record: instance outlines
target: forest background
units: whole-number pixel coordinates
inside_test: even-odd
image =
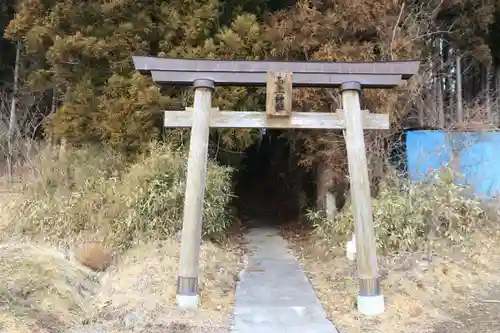
[[[363,95],[363,105],[373,112],[391,114],[391,133],[372,133],[368,139],[370,155],[376,161],[386,155],[387,146],[404,127],[451,128],[480,123],[497,124],[499,115],[497,97],[500,86],[500,62],[499,33],[500,3],[494,0],[358,1],[346,0],[324,1],[212,0],[140,1],[4,0],[0,6],[0,119],[2,154],[9,160],[16,161],[28,140],[44,138],[56,144],[63,140],[70,144],[103,143],[132,155],[163,134],[161,123],[162,110],[192,105],[191,89],[160,89],[134,71],[130,55],[153,55],[188,58],[371,61],[418,59],[423,61],[421,74],[409,84],[392,91],[370,90]],[[295,166],[336,170],[337,183],[342,182],[345,166],[343,140],[334,133],[290,131],[284,134],[294,143]],[[229,110],[259,110],[264,108],[264,93],[261,89],[243,88],[217,88],[213,105]],[[260,131],[240,129],[216,129],[212,138],[212,153],[222,150],[240,152],[261,138]],[[340,107],[338,91],[321,89],[301,89],[294,92],[294,108],[309,111],[324,111]],[[371,163],[371,174],[375,177],[382,172],[382,163]],[[184,140],[185,135],[177,135],[170,140]]]

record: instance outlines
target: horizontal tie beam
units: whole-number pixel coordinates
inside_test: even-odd
[[[210,118],[210,127],[219,128],[257,128],[290,129],[345,129],[345,123],[343,110],[338,110],[334,113],[330,112],[326,113],[312,112],[292,112],[290,117],[268,117],[267,112],[252,111],[248,112],[236,111],[221,111],[217,108],[212,108]],[[193,122],[192,119],[192,108],[186,108],[186,111],[164,111],[164,127],[191,127]],[[389,128],[389,118],[388,114],[375,114],[371,113],[367,110],[363,110],[363,128],[369,130],[381,130]]]

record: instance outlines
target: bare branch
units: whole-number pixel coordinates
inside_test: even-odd
[[[400,10],[397,21],[396,22],[393,29],[392,37],[389,49],[390,53],[390,59],[393,60],[393,45],[397,30],[398,27],[400,23],[405,6],[405,5],[404,1],[403,3]]]

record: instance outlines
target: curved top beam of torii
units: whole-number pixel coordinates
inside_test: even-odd
[[[143,74],[150,74],[155,82],[160,84],[179,85],[192,85],[195,80],[206,79],[213,81],[217,86],[266,86],[268,72],[293,72],[293,87],[339,87],[342,83],[351,81],[358,82],[364,88],[391,88],[396,86],[403,80],[407,80],[417,73],[420,65],[420,61],[361,62],[355,62],[299,61],[295,62],[244,60],[229,60],[182,59],[140,56],[133,56],[134,67]]]

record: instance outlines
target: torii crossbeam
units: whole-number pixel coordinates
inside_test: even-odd
[[[406,61],[369,63],[246,61],[232,61],[166,58],[134,56],[133,61],[136,69],[142,73],[151,76],[156,83],[162,85],[192,85],[195,90],[194,107],[181,111],[165,111],[165,127],[191,127],[191,135],[184,207],[180,265],[177,289],[177,304],[183,308],[193,308],[199,305],[198,284],[199,257],[209,133],[209,127],[244,128],[319,129],[345,129],[345,136],[351,185],[351,197],[354,211],[358,274],[360,282],[360,293],[358,297],[358,309],[362,314],[373,315],[384,311],[384,299],[381,295],[376,250],[366,152],[363,133],[364,129],[389,129],[389,120],[387,114],[373,114],[360,108],[360,93],[362,88],[393,88],[403,80],[409,80],[419,69],[420,61]],[[221,111],[211,105],[212,92],[215,86],[267,86],[266,110],[261,112]],[[292,112],[292,87],[340,87],[342,95],[342,109],[335,112]]]

